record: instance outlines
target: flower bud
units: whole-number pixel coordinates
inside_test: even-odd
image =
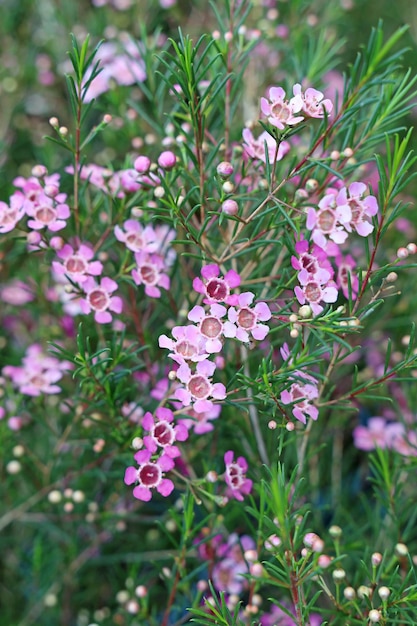
[[[175,154],[171,151],[164,151],[159,155],[158,160],[158,165],[162,168],[168,170],[172,169],[176,164],[177,159]]]
[[[224,161],[223,161],[218,164],[217,169],[216,168],[217,173],[220,177],[225,179],[230,177],[233,174],[234,170],[233,166],[230,162]]]
[[[137,172],[141,174],[148,172],[150,168],[151,164],[151,160],[146,156],[140,155],[141,156],[137,157],[134,163],[134,167]]]
[[[377,623],[380,621],[381,617],[381,616],[380,612],[376,609],[371,609],[369,612],[368,617],[371,623]]]
[[[378,594],[383,601],[387,600],[390,594],[391,593],[389,588],[385,586],[381,586],[378,590]]]
[[[222,204],[221,208],[223,213],[227,214],[232,216],[237,214],[238,212],[238,205],[236,201],[232,199],[226,199]]]
[[[346,587],[343,592],[344,596],[347,600],[351,600],[355,599],[356,595],[356,592],[354,588],[352,587]]]
[[[372,554],[371,559],[372,566],[376,567],[380,565],[382,561],[382,554],[378,552],[376,552]]]

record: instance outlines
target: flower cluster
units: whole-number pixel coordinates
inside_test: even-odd
[[[324,310],[320,302],[331,303],[336,302],[338,295],[338,291],[335,283],[333,280],[334,271],[329,261],[325,250],[317,245],[313,245],[310,250],[309,244],[306,240],[302,239],[296,243],[295,247],[298,257],[293,256],[291,262],[294,269],[298,270],[298,280],[301,286],[296,286],[294,290],[297,299],[301,305],[308,304],[311,308],[314,315],[318,315]]]
[[[188,320],[195,322],[195,326],[174,327],[172,331],[173,340],[164,334],[159,337],[159,346],[170,350],[169,356],[179,365],[175,376],[185,386],[175,389],[174,399],[178,400],[186,407],[192,406],[196,414],[213,410],[213,400],[223,400],[226,396],[226,389],[222,383],[212,383],[211,379],[216,369],[216,364],[209,360],[209,355],[221,352],[223,338],[235,338],[243,342],[248,342],[251,335],[254,339],[263,340],[270,329],[263,322],[270,319],[271,313],[266,303],[261,302],[251,307],[254,297],[253,293],[232,294],[232,290],[240,285],[240,276],[233,270],[229,270],[222,278],[219,267],[215,264],[210,264],[203,267],[201,273],[202,278],[196,277],[193,282],[193,287],[196,292],[204,296],[203,301],[207,306],[206,310],[198,304],[188,313]]]
[[[324,99],[323,93],[310,87],[303,93],[300,83],[293,86],[293,97],[289,100],[286,99],[286,93],[282,87],[272,87],[269,89],[268,98],[261,98],[261,109],[263,114],[267,117],[270,124],[280,130],[284,130],[288,126],[293,126],[303,121],[305,117],[316,118],[322,118],[326,115],[330,114],[333,108],[332,102],[328,99]]]
[[[56,384],[62,377],[65,371],[72,368],[71,362],[61,361],[53,357],[45,355],[39,344],[33,344],[28,348],[20,366],[5,365],[2,370],[2,375],[10,378],[14,386],[17,387],[20,393],[31,396],[39,396],[42,394],[56,394],[61,392],[61,388]]]
[[[405,456],[417,456],[417,431],[406,427],[403,423],[393,421],[389,421],[382,417],[377,416],[369,419],[366,426],[360,425],[355,427],[353,434],[354,444],[356,448],[366,451],[370,451],[377,448],[384,449],[392,449]]]
[[[281,392],[280,399],[284,405],[293,404],[292,412],[295,418],[305,424],[307,417],[317,421],[318,415],[318,409],[313,403],[319,396],[317,380],[312,376],[301,370],[294,370],[291,374],[291,379],[294,381],[289,388]],[[281,349],[281,354],[284,360],[289,360],[289,349],[286,343]]]
[[[145,413],[142,419],[142,428],[147,434],[143,438],[143,447],[133,456],[139,467],[130,466],[126,469],[124,481],[127,485],[136,484],[133,490],[134,497],[143,501],[149,501],[152,497],[152,490],[156,489],[162,496],[166,497],[170,495],[174,488],[174,483],[169,479],[165,477],[165,473],[172,469],[175,465],[174,459],[180,456],[181,452],[175,444],[176,441],[185,441],[188,437],[188,429],[182,424],[173,425],[174,415],[170,409],[159,406],[153,415],[149,412]]]

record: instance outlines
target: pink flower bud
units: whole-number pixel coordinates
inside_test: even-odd
[[[57,236],[51,238],[50,243],[51,248],[55,250],[61,250],[63,247],[65,242],[64,241],[62,237]]]
[[[222,204],[222,212],[228,215],[236,215],[238,211],[238,205],[236,201],[231,199],[226,199]]]
[[[218,163],[217,169],[217,173],[220,177],[224,178],[228,178],[229,177],[233,174],[234,170],[233,165],[229,162],[225,161]]]
[[[158,160],[158,165],[162,168],[167,170],[171,169],[175,166],[176,162],[176,155],[171,151],[164,151],[159,155]]]
[[[142,174],[148,172],[151,164],[151,160],[146,156],[140,156],[135,160],[134,165],[134,167],[137,172]]]

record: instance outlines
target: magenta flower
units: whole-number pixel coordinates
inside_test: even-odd
[[[0,201],[0,234],[3,234],[12,231],[20,220],[25,215],[27,202],[20,194],[14,194],[9,198],[10,205]]]
[[[173,328],[171,332],[174,340],[165,335],[161,335],[158,340],[160,348],[165,348],[171,350],[169,357],[179,364],[189,360],[196,362],[201,360],[205,360],[208,356],[205,346],[205,340],[197,327],[191,325],[187,326],[178,326]]]
[[[285,99],[285,91],[280,87],[271,87],[269,90],[269,102],[265,97],[261,98],[261,109],[263,114],[268,117],[268,122],[280,130],[284,130],[287,125],[291,126],[300,123],[305,118],[296,114],[300,112],[303,106],[303,101],[300,95],[295,96],[289,101]]]
[[[205,351],[210,354],[220,352],[222,348],[221,338],[224,331],[224,325],[221,320],[226,314],[227,310],[224,306],[217,304],[212,304],[210,307],[210,314],[206,313],[203,307],[197,305],[188,313],[188,319],[198,324],[198,329],[205,341]]]
[[[193,289],[198,293],[204,294],[207,297],[203,300],[207,304],[221,303],[224,302],[232,305],[236,303],[237,299],[237,295],[230,295],[231,289],[239,286],[241,282],[240,276],[233,270],[229,270],[224,277],[220,277],[220,269],[218,265],[214,264],[210,264],[202,267],[201,274],[204,280],[197,277],[193,280]]]
[[[293,373],[306,381],[305,383],[301,382],[294,382],[289,389],[281,392],[280,400],[285,405],[294,403],[292,411],[295,418],[305,424],[306,424],[306,418],[309,417],[315,421],[318,417],[318,409],[311,402],[319,397],[317,383],[314,378],[303,372],[298,371]]]
[[[226,467],[225,476],[225,481],[228,487],[228,495],[233,497],[239,501],[243,501],[244,497],[250,493],[252,489],[252,480],[246,478],[246,474],[248,467],[247,460],[243,457],[239,456],[235,462],[234,459],[234,452],[230,450],[224,454],[224,460]]]
[[[320,284],[324,284],[333,278],[334,271],[328,259],[326,252],[320,246],[314,245],[309,253],[309,244],[306,240],[302,239],[295,244],[295,249],[298,254],[298,258],[294,256],[291,257],[291,264],[293,268],[299,271],[298,280],[305,282],[311,279],[316,280]]]
[[[352,272],[356,267],[356,263],[351,255],[344,256],[340,255],[334,258],[338,269],[336,281],[339,288],[341,288],[343,293],[346,298],[349,298],[349,278],[350,278],[352,298],[355,298],[358,292],[359,286],[358,276]]]
[[[52,265],[54,272],[58,275],[67,275],[73,282],[82,283],[87,279],[89,275],[97,276],[101,274],[104,265],[99,261],[90,261],[94,256],[94,252],[90,245],[81,244],[76,251],[70,244],[65,244],[62,249],[57,252],[57,256],[63,260],[63,264],[53,260]]]
[[[373,231],[374,227],[369,221],[364,218],[370,218],[376,215],[378,211],[377,199],[372,195],[364,196],[368,189],[364,182],[355,182],[350,185],[348,190],[344,186],[339,192],[337,196],[337,203],[339,210],[343,210],[347,215],[350,213],[349,219],[343,219],[343,224],[346,230],[350,232],[354,229],[361,236],[366,237]]]
[[[174,397],[181,402],[185,406],[193,405],[194,410],[199,413],[211,410],[213,406],[213,402],[209,398],[220,400],[226,398],[226,391],[225,386],[221,383],[216,383],[212,384],[210,379],[216,368],[215,364],[207,360],[197,362],[196,370],[194,375],[189,367],[185,362],[177,369],[177,377],[185,386],[185,388],[180,388],[175,391]]]
[[[134,219],[130,219],[124,222],[124,231],[120,226],[116,225],[114,229],[114,232],[117,239],[125,244],[127,248],[134,252],[138,252],[142,251],[150,253],[157,251],[158,247],[158,243],[156,240],[156,234],[152,226],[148,225],[143,227],[141,223]]]
[[[178,457],[181,453],[178,447],[174,445],[175,441],[185,441],[188,437],[188,429],[182,424],[173,425],[174,415],[170,409],[163,407],[158,407],[155,412],[155,418],[150,412],[146,412],[142,420],[142,425],[145,431],[151,432],[143,438],[145,447],[152,453],[155,453],[159,448],[163,448],[164,453],[172,458]]]
[[[328,116],[333,109],[333,105],[330,99],[323,99],[324,97],[323,93],[313,88],[307,88],[304,94],[302,92],[301,84],[295,84],[293,88],[293,94],[297,97],[301,97],[302,101],[302,110],[308,117],[315,118],[324,118],[324,111]]]
[[[31,396],[38,396],[42,394],[55,394],[61,392],[61,387],[55,384],[63,377],[63,371],[71,368],[71,364],[66,361],[60,362],[56,358],[45,355],[38,344],[32,344],[27,350],[21,366],[5,366],[2,371],[2,375],[9,377],[17,388],[18,387],[20,393]]]
[[[276,161],[280,161],[290,150],[290,145],[287,141],[283,141],[280,143],[277,151],[277,142],[270,134],[264,131],[256,140],[249,128],[244,128],[242,134],[244,142],[243,147],[248,156],[253,159],[258,159],[265,163],[266,163],[266,152],[268,156],[269,163],[273,163],[277,152]]]
[[[161,298],[161,290],[158,288],[161,287],[168,290],[170,286],[170,280],[167,274],[163,273],[166,269],[164,259],[158,254],[149,254],[145,252],[138,252],[134,254],[137,265],[137,269],[132,270],[132,277],[137,285],[145,285],[145,293],[150,297],[157,298]]]
[[[267,321],[271,318],[271,312],[268,306],[265,302],[258,302],[253,308],[249,308],[255,296],[252,292],[244,292],[237,297],[237,307],[231,307],[228,312],[228,317],[229,321],[234,327],[234,332],[228,328],[224,329],[230,333],[226,336],[233,336],[243,342],[248,342],[251,334],[255,340],[263,340],[269,332],[269,326],[258,322]]]
[[[139,466],[138,468],[131,466],[126,469],[124,479],[125,484],[129,485],[137,483],[133,491],[133,496],[138,499],[147,502],[151,500],[152,496],[152,490],[156,489],[162,496],[166,497],[170,495],[174,488],[174,484],[171,480],[164,477],[164,473],[174,468],[175,462],[170,456],[163,454],[155,461],[151,461],[152,453],[148,450],[140,450],[134,456]]]
[[[112,316],[110,312],[121,313],[123,304],[121,298],[117,296],[112,296],[112,293],[117,290],[118,286],[116,282],[106,276],[102,278],[99,285],[92,277],[88,277],[82,285],[86,295],[79,302],[81,309],[84,314],[88,314],[93,310],[95,321],[102,324],[112,322]]]

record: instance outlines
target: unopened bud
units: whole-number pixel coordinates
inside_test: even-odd
[[[228,178],[233,174],[234,170],[233,166],[230,162],[226,161],[221,161],[218,165],[216,169],[218,175],[222,178]]]
[[[371,609],[369,612],[368,617],[371,623],[377,623],[380,621],[381,617],[381,616],[380,612],[376,609]]]
[[[378,589],[378,593],[380,597],[383,601],[387,600],[390,594],[391,593],[389,588],[385,586],[383,586]]]

